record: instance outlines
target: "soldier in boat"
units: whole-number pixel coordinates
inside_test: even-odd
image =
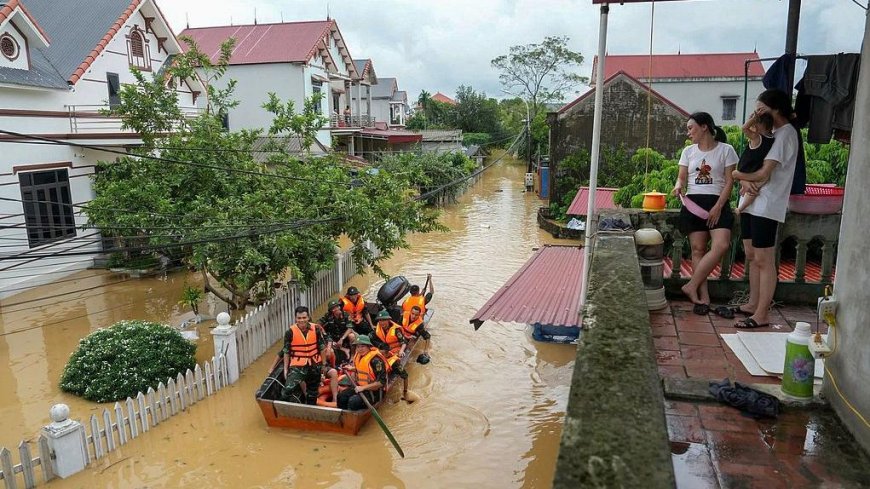
[[[353,362],[354,374],[357,386],[353,389],[342,390],[338,395],[338,408],[352,410],[359,410],[367,408],[360,396],[365,396],[373,405],[380,401],[387,384],[388,367],[385,359],[378,349],[373,345],[371,339],[365,335],[361,335],[356,338]]]

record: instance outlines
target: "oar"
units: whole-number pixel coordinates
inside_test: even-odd
[[[403,459],[405,456],[403,451],[383,420],[379,415],[375,408],[367,398],[362,391],[359,395],[370,410],[373,416],[389,440]],[[349,371],[342,369],[345,373],[355,389],[357,385]]]

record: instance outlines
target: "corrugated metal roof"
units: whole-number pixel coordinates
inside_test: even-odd
[[[470,320],[477,330],[484,321],[490,320],[559,326],[576,326],[580,324],[579,309],[581,282],[583,272],[583,251],[581,247],[546,245],[540,249],[502,286]]]
[[[462,130],[422,130],[418,132],[422,137],[422,141],[427,142],[451,142],[462,141]]]
[[[231,65],[266,63],[303,63],[308,61],[314,53],[315,47],[326,35],[334,25],[334,20],[322,21],[291,22],[283,23],[230,26],[222,26],[185,29],[181,34],[189,36],[197,42],[201,50],[216,60],[220,54],[220,44],[231,37],[235,38],[237,42],[230,60]]]
[[[265,136],[256,139],[252,146],[253,156],[254,160],[260,163],[266,163],[273,154],[269,143],[273,143],[277,145],[277,150],[282,150],[291,155],[303,156],[302,143],[302,138],[297,136],[273,137]],[[327,150],[316,138],[310,149],[311,155],[322,155],[327,154]]]
[[[566,213],[567,215],[584,216],[587,214],[588,206],[588,198],[589,192],[588,187],[581,187],[578,191],[573,200]],[[615,193],[620,189],[597,187],[595,195],[595,205],[596,209],[615,209],[617,207],[613,200]]]
[[[68,88],[70,79],[75,71],[108,33],[113,25],[132,4],[132,0],[88,0],[86,9],[78,2],[59,2],[55,0],[26,0],[26,7],[52,42],[47,49],[31,49],[31,70],[20,70],[9,68],[0,68],[0,82],[14,84],[55,88]]]
[[[605,79],[621,70],[636,78],[643,80],[650,78],[650,64],[652,69],[652,79],[673,78],[693,78],[744,77],[744,64],[747,59],[759,59],[758,53],[754,52],[742,53],[677,54],[665,54],[653,55],[651,61],[649,55],[606,55],[605,66]],[[763,77],[765,73],[764,67],[758,61],[749,64],[749,77]],[[593,61],[593,70],[592,79],[594,80],[597,67],[597,55]]]

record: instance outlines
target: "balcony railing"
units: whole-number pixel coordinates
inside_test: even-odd
[[[67,110],[69,115],[70,133],[76,134],[119,133],[132,133],[132,130],[122,128],[122,121],[120,117],[114,116],[107,113],[110,107],[109,105],[67,105]],[[196,117],[203,113],[204,109],[196,107],[181,107],[182,113],[186,118],[191,119]]]
[[[330,118],[330,128],[335,129],[356,128],[373,127],[375,124],[375,118],[369,115],[352,115],[348,116],[336,114],[332,114]]]
[[[779,282],[776,293],[777,299],[795,303],[815,304],[815,299],[821,295],[825,286],[833,283],[835,272],[834,267],[840,227],[841,214],[819,215],[799,214],[790,212],[778,232],[776,260]],[[666,283],[668,290],[679,294],[679,288],[688,278],[691,272],[691,261],[688,257],[688,238],[679,231],[679,210],[670,210],[650,213],[637,209],[625,209],[617,211],[628,214],[634,228],[649,227],[658,229],[666,240]],[[711,274],[709,284],[711,296],[721,299],[731,298],[736,290],[744,290],[748,285],[748,276],[739,229],[739,216],[733,229],[731,247],[717,267]]]

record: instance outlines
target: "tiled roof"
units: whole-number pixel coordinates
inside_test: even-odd
[[[583,275],[583,251],[581,247],[546,245],[538,250],[475,314],[469,321],[477,328],[485,321],[491,320],[555,326],[576,326],[580,324],[579,309],[581,280]]]
[[[679,54],[665,54],[653,55],[651,60],[649,55],[607,55],[605,62],[605,79],[618,72],[622,71],[640,80],[645,80],[649,78],[651,66],[652,79],[675,78],[699,78],[744,77],[744,71],[745,61],[749,59],[759,59],[758,53],[754,52],[741,53]],[[749,63],[749,77],[763,77],[765,73],[764,68],[760,62]],[[597,55],[593,61],[593,73],[592,78],[594,81],[597,68],[598,61]]]
[[[604,86],[606,87],[618,78],[621,77],[627,80],[631,83],[638,85],[642,90],[650,92],[652,96],[670,106],[684,116],[689,117],[689,113],[666,97],[662,95],[655,90],[651,89],[648,85],[638,80],[625,72],[619,71],[604,80]],[[596,89],[592,88],[573,101],[567,104],[557,111],[560,114],[567,112],[573,107],[594,95]]]
[[[397,90],[397,79],[390,77],[388,78],[378,78],[376,84],[372,85],[372,98],[391,99],[395,90]]]
[[[588,187],[581,187],[577,192],[573,200],[566,213],[567,215],[580,216],[587,216],[589,191]],[[597,187],[595,194],[595,209],[615,209],[617,207],[613,200],[615,193],[620,189]]]
[[[185,29],[180,35],[190,37],[196,41],[200,49],[216,61],[220,55],[220,47],[223,42],[232,37],[237,41],[230,60],[230,65],[237,65],[267,63],[306,63],[313,57],[321,46],[324,38],[332,31],[339,42],[343,42],[334,20],[320,21],[290,22],[283,23],[193,28]],[[353,62],[350,62],[349,70],[356,72]],[[335,59],[336,63],[349,61]]]
[[[422,141],[426,142],[443,141],[462,141],[462,131],[458,129],[455,130],[422,130],[418,132],[422,137]]]
[[[456,101],[450,97],[441,93],[442,92],[438,92],[431,96],[431,100],[433,100],[451,105],[457,105]]]
[[[280,149],[292,155],[302,155],[302,138],[298,136],[272,137],[264,136],[256,139],[252,146],[253,156],[258,163],[266,163],[273,154],[269,148],[269,142],[276,143]],[[311,155],[323,155],[329,152],[316,138],[310,149]]]
[[[144,0],[88,0],[86,9],[79,2],[48,0],[26,0],[27,10],[41,31],[51,42],[50,47],[43,49],[30,49],[31,70],[0,68],[0,82],[11,84],[52,88],[66,88],[77,81],[101,52],[122,25]],[[10,0],[1,11],[18,1]]]
[[[392,101],[395,102],[402,102],[407,103],[407,92],[405,91],[397,91],[393,94]]]

